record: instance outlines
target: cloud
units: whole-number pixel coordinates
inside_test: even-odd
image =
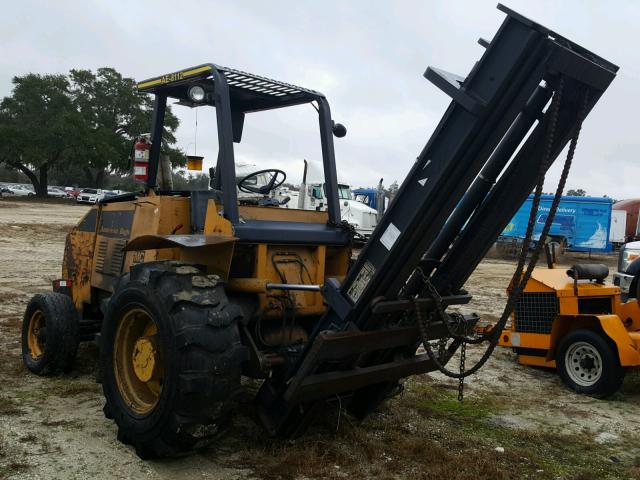
[[[355,185],[373,185],[382,176],[387,184],[396,179],[401,181],[446,109],[449,99],[421,76],[429,64],[464,76],[479,58],[483,49],[474,42],[480,37],[491,38],[505,16],[495,9],[495,0],[448,2],[358,0],[349,2],[281,1],[258,2],[158,1],[80,1],[48,2],[24,0],[5,4],[0,22],[3,35],[3,54],[0,58],[0,96],[10,93],[12,76],[29,72],[65,72],[70,69],[113,66],[124,74],[139,79],[210,61],[322,91],[330,100],[334,118],[348,126],[348,136],[335,142],[340,176]],[[509,6],[622,66],[621,73],[585,123],[568,186],[617,198],[639,196],[636,179],[638,142],[636,113],[640,103],[640,49],[635,48],[639,35],[640,5],[633,2],[607,3],[577,0],[563,2],[512,0]],[[295,112],[257,114],[247,120],[246,136],[237,157],[257,164],[289,169],[291,179],[301,176],[301,158],[319,159],[319,142],[315,112],[309,107]],[[213,111],[200,110],[197,135],[198,152],[204,153],[209,164],[216,158],[217,144]],[[183,123],[178,134],[180,145],[192,153],[195,136],[195,111],[175,108]],[[548,174],[549,185],[558,179],[558,166]]]

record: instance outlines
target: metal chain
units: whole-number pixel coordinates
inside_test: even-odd
[[[463,401],[464,389],[465,372],[466,352],[466,348],[467,342],[462,342],[460,348],[459,374],[460,374],[459,380],[458,391],[458,401]]]
[[[464,322],[459,321],[455,322],[451,319],[458,316],[448,314],[442,305],[442,302],[440,294],[426,276],[420,267],[416,267],[428,291],[429,296],[433,301],[438,316],[446,326],[449,337],[470,344],[476,344],[481,343],[486,340],[482,337],[470,337],[466,336],[464,330],[462,333],[451,328],[454,323],[458,323],[458,327],[464,327]]]
[[[464,378],[478,371],[489,359],[498,342],[499,337],[535,267],[543,244],[549,231],[569,173],[582,124],[587,112],[589,97],[587,92],[583,96],[583,102],[576,120],[576,129],[572,138],[563,169],[549,213],[539,240],[533,253],[524,275],[523,271],[532,236],[547,169],[550,165],[556,127],[564,86],[564,78],[560,77],[558,86],[549,110],[549,117],[545,132],[545,150],[539,171],[526,234],[518,259],[517,267],[511,281],[512,288],[501,317],[491,330],[473,339],[451,329],[451,316],[444,311],[439,293],[426,276],[420,267],[416,269],[421,276],[428,295],[434,300],[435,310],[425,318],[422,314],[417,297],[414,301],[415,305],[416,319],[425,351],[438,370],[446,376],[459,379],[458,399],[463,400]],[[428,334],[432,317],[437,314],[447,329],[447,336],[440,339],[437,359],[428,340]],[[476,344],[487,341],[490,343],[479,361],[470,369],[466,371],[466,344]],[[448,350],[452,355],[460,345],[460,363],[458,372],[451,371],[441,363],[446,360],[443,356],[443,345],[450,339],[454,340]]]
[[[444,361],[446,353],[446,351],[447,337],[443,336],[438,340],[438,358],[440,361]]]

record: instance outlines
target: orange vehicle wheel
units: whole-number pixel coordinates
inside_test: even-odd
[[[105,415],[118,425],[118,440],[132,445],[142,459],[165,456],[179,456],[202,448],[214,441],[229,425],[236,397],[240,390],[240,377],[245,350],[241,343],[238,324],[242,311],[229,303],[223,285],[216,276],[204,274],[195,267],[171,262],[152,262],[136,265],[122,278],[108,304],[101,331],[100,366],[102,373],[102,387],[106,398]]]
[[[72,366],[76,353],[79,341],[79,329],[78,314],[70,297],[59,293],[50,292],[42,294],[37,294],[30,300],[24,315],[22,330],[22,354],[23,362],[27,369],[39,375],[48,375],[68,371]]]
[[[123,316],[116,333],[113,356],[114,373],[119,391],[129,408],[137,414],[147,414],[157,405],[161,393],[164,374],[163,358],[160,342],[158,338],[158,328],[149,312],[139,307],[132,309]]]
[[[620,364],[617,351],[608,338],[597,332],[585,329],[578,329],[567,334],[560,344],[556,358],[558,373],[565,384],[576,392],[602,398],[614,394],[621,387],[625,374],[625,370]]]

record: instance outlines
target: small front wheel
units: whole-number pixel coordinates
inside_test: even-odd
[[[624,379],[625,370],[620,364],[616,349],[610,343],[607,339],[597,332],[584,329],[578,329],[569,333],[562,341],[559,348],[556,362],[559,374],[565,384],[576,392],[599,397],[606,397],[611,395],[619,389]]]
[[[22,356],[24,364],[28,370],[38,375],[48,375],[70,371],[77,351],[79,340],[79,330],[78,313],[70,297],[59,293],[49,292],[34,295],[28,305],[24,316],[22,330]]]

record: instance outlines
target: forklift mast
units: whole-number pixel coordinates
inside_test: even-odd
[[[492,41],[478,40],[485,52],[465,78],[429,66],[424,76],[453,100],[343,283],[329,278],[322,291],[328,310],[321,319],[300,359],[293,365],[287,381],[267,379],[259,394],[260,416],[272,434],[280,434],[298,423],[315,399],[331,397],[349,389],[354,414],[372,408],[402,377],[436,369],[426,356],[414,355],[420,339],[416,326],[414,306],[417,301],[427,314],[435,309],[434,298],[421,298],[425,279],[436,288],[444,306],[469,302],[470,296],[461,288],[514,214],[534,188],[541,173],[547,170],[578,128],[581,118],[587,115],[615,77],[618,67],[554,32],[499,4],[497,8],[507,16]],[[555,95],[559,101],[552,143],[544,142],[550,101]],[[438,325],[428,335],[439,339]],[[563,83],[562,96],[557,95],[559,83]]]

